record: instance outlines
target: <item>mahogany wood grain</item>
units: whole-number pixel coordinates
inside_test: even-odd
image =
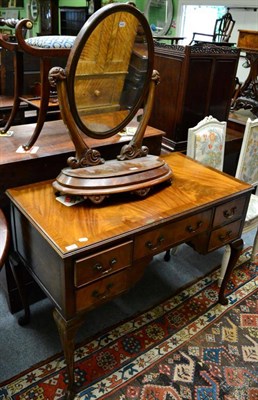
[[[64,350],[68,376],[67,399],[72,399],[74,394],[74,361],[73,356],[75,334],[82,323],[87,311],[104,303],[130,289],[143,275],[145,269],[154,255],[184,242],[190,245],[197,251],[204,254],[228,244],[233,250],[219,294],[219,302],[226,305],[225,289],[235,263],[243,247],[241,235],[252,187],[247,184],[228,175],[203,165],[179,153],[173,153],[163,158],[173,171],[173,180],[171,185],[155,186],[144,199],[128,194],[111,197],[104,203],[97,205],[86,201],[71,207],[66,207],[57,201],[52,185],[52,181],[48,181],[10,189],[6,192],[12,203],[13,230],[14,246],[17,253],[31,274],[54,304],[54,315]]]
[[[8,191],[8,195],[19,208],[29,210],[29,219],[35,224],[39,225],[47,237],[51,239],[52,245],[63,254],[69,253],[66,248],[75,242],[79,249],[85,246],[85,242],[79,242],[78,239],[87,236],[87,248],[99,241],[106,241],[111,239],[115,236],[122,235],[130,229],[135,230],[141,230],[142,226],[155,225],[162,219],[184,216],[186,212],[198,210],[205,205],[214,203],[222,198],[229,197],[235,192],[249,189],[249,185],[210,168],[205,168],[200,164],[176,152],[163,158],[172,167],[173,179],[172,185],[158,190],[143,200],[132,197],[127,193],[122,202],[119,197],[117,202],[106,203],[102,206],[93,206],[82,203],[74,207],[66,207],[54,200],[54,191],[50,183],[44,185],[40,183],[27,186],[24,190],[17,188]],[[67,221],[69,221],[69,235],[60,235],[60,232],[67,232]]]
[[[75,150],[67,129],[62,120],[45,122],[40,135],[36,144],[39,148],[35,154],[29,152],[23,153],[17,153],[16,150],[30,138],[35,128],[35,124],[19,125],[12,127],[14,134],[10,137],[4,137],[0,135],[0,174],[1,178],[0,189],[0,195],[1,207],[5,209],[7,216],[9,213],[9,200],[4,193],[8,188],[15,187],[50,179],[55,179],[59,174],[62,168],[67,167],[67,158],[75,155]],[[20,297],[10,269],[6,263],[6,267],[2,269],[0,278],[9,308],[12,313],[19,311],[21,307]],[[131,137],[117,135],[111,138],[98,141],[94,139],[88,139],[91,146],[97,148],[105,159],[110,159],[116,156],[122,146],[130,141]],[[159,155],[161,150],[161,144],[163,132],[157,129],[148,126],[145,135],[143,142],[149,149],[151,154]],[[26,285],[29,289],[29,300],[30,304],[42,298],[42,292],[22,267],[26,282]],[[132,121],[133,126],[136,122]]]

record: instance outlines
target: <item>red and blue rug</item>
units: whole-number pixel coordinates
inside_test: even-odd
[[[75,369],[77,392],[75,399],[86,400],[102,399],[113,400],[258,400],[258,257],[254,263],[250,263],[250,247],[242,255],[227,287],[228,305],[224,306],[217,303],[218,295],[217,279],[219,274],[218,270],[155,307],[124,322],[78,347],[75,354]],[[0,386],[0,400],[55,400],[63,398],[67,382],[64,359],[62,355],[58,355],[22,373]]]

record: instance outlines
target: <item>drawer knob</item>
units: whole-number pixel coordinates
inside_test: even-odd
[[[116,258],[112,258],[109,263],[111,267],[112,266],[115,265],[117,263],[117,259]]]
[[[96,263],[93,268],[96,272],[102,272],[102,274],[106,274],[112,271],[112,267],[117,263],[117,260],[114,258],[109,262],[110,268],[104,269],[104,266],[100,263]]]
[[[201,222],[200,220],[196,225],[194,228],[192,225],[186,227],[186,230],[191,233],[193,233],[197,232],[197,231],[203,224],[202,220]]]
[[[233,207],[229,210],[225,210],[223,213],[224,217],[228,219],[231,219],[235,214],[237,207]]]
[[[160,236],[157,240],[156,244],[154,244],[150,241],[147,241],[145,244],[145,246],[149,249],[153,251],[159,248],[165,240],[166,239],[162,236]]]
[[[110,291],[113,286],[114,286],[113,283],[109,283],[107,286],[105,291],[103,292],[99,292],[98,290],[94,290],[92,293],[92,296],[97,299],[100,300],[100,299],[102,300],[106,298],[110,295]]]
[[[93,268],[95,270],[98,272],[101,272],[103,269],[103,265],[99,263],[96,263]]]
[[[220,241],[224,242],[229,239],[230,239],[232,235],[232,231],[230,230],[231,231],[227,231],[225,235],[219,235],[219,237]]]

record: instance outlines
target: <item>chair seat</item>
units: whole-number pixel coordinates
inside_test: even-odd
[[[253,194],[252,194],[250,198],[249,204],[245,221],[245,228],[248,227],[253,224],[257,226],[258,224],[258,196]]]
[[[54,48],[61,49],[59,48],[71,49],[73,45],[76,38],[76,36],[58,35],[53,35],[49,36],[42,36],[29,38],[25,40],[26,44],[27,44],[33,47],[43,48],[50,49],[56,49]]]

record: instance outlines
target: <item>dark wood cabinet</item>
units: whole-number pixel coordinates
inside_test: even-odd
[[[72,35],[76,36],[84,24],[88,17],[88,7],[61,7],[60,10],[61,32],[62,35]]]
[[[160,74],[160,83],[156,89],[153,110],[150,119],[149,124],[166,132],[166,136],[163,139],[163,147],[170,151],[175,150],[184,151],[186,148],[188,129],[194,126],[202,119],[206,116],[211,115],[221,121],[227,121],[229,115],[231,100],[235,85],[235,79],[239,56],[239,49],[228,47],[205,44],[197,46],[168,45],[160,43],[155,43],[155,49],[154,68],[158,70]]]

